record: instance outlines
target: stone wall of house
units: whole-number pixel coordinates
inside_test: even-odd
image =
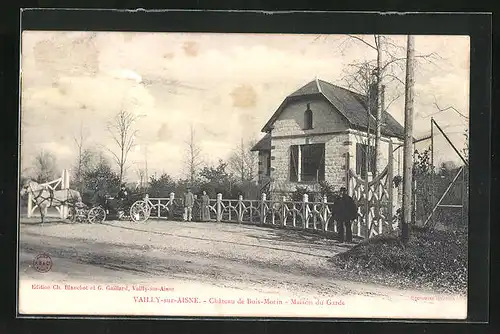
[[[350,129],[343,117],[323,97],[301,101],[295,101],[288,104],[274,123],[274,127],[271,133],[271,198],[281,196],[295,191],[297,186],[306,186],[313,191],[319,189],[317,183],[305,182],[290,182],[290,146],[295,145],[325,143],[325,180],[336,189],[347,185],[347,175],[346,168],[349,167],[356,171],[356,143],[367,143],[366,133]],[[380,156],[378,170],[382,171],[388,163],[389,153],[389,145],[388,138],[383,137],[381,141],[380,150]],[[402,148],[394,151],[394,162],[393,167],[394,175],[402,175]],[[304,130],[304,113],[307,108],[307,103],[311,104],[310,108],[313,112],[313,129]],[[400,206],[402,191],[402,184],[397,188],[392,187],[394,202],[394,210]],[[393,138],[393,149],[402,143],[399,139]],[[347,167],[346,153],[349,153],[349,160]],[[263,161],[261,168],[266,165]]]
[[[337,189],[342,186],[346,186],[345,154],[348,150],[348,146],[344,146],[344,142],[348,141],[348,133],[337,133],[335,134],[321,135],[305,137],[280,137],[271,139],[272,150],[271,153],[271,177],[273,181],[271,191],[277,193],[289,193],[295,191],[297,186],[306,186],[313,191],[318,187],[317,183],[312,182],[290,182],[290,170],[289,166],[290,160],[290,146],[308,144],[325,143],[325,181],[332,185]]]
[[[319,97],[313,99],[294,101],[288,104],[274,123],[274,127],[272,133],[272,137],[306,135],[329,133],[348,129],[347,124],[343,117],[324,98]],[[308,102],[313,113],[313,129],[304,130],[304,112],[306,111]]]

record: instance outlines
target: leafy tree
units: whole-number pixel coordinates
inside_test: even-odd
[[[148,193],[151,197],[160,197],[164,198],[169,196],[171,192],[175,192],[176,188],[176,183],[170,175],[163,173],[160,177],[152,176],[150,177]]]
[[[200,183],[200,191],[205,190],[210,197],[213,198],[220,192],[224,198],[231,198],[236,199],[240,194],[244,195],[243,194],[240,187],[235,183],[234,176],[226,171],[228,165],[223,161],[219,159],[218,165],[214,166],[207,166],[203,168],[200,172],[200,176],[202,179]]]
[[[120,188],[120,178],[118,174],[114,172],[109,161],[102,156],[96,165],[96,166],[87,171],[86,172],[83,177],[86,187],[82,195],[84,198],[84,202],[93,202],[96,200],[95,196],[97,195],[102,196],[106,194],[116,194]]]
[[[433,190],[433,186],[431,183],[431,174],[434,173],[434,169],[430,161],[430,148],[420,152],[416,149],[415,154],[415,158],[413,168],[413,179],[416,185],[415,189],[416,207],[416,211],[413,213],[416,220],[422,219],[424,220],[428,217],[432,210],[431,194]]]

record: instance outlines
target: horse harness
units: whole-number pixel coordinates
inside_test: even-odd
[[[35,192],[33,189],[31,184],[30,183],[29,187],[34,199],[38,206],[46,201],[50,201],[49,203],[49,207],[52,207],[54,202],[54,190],[53,188],[44,186],[40,192],[35,197]],[[44,190],[46,190],[50,193],[48,198],[43,197],[42,195]],[[65,205],[64,201],[56,200],[61,203],[58,205]],[[43,201],[38,202],[38,200],[41,196],[42,200]]]

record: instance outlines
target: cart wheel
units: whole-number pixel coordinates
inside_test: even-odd
[[[88,222],[92,224],[97,223],[102,223],[104,222],[106,218],[106,214],[105,210],[101,207],[93,207],[88,213],[87,218]]]
[[[130,211],[130,217],[132,221],[137,222],[144,222],[149,218],[150,214],[150,208],[148,204],[144,201],[140,200],[138,201],[137,201],[131,206]]]

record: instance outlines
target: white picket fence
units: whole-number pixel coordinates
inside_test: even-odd
[[[216,199],[211,199],[208,207],[210,216],[210,221],[264,225],[288,228],[309,230],[327,233],[332,232],[337,232],[337,224],[335,224],[332,209],[334,203],[328,202],[325,196],[321,202],[311,202],[308,195],[304,194],[302,201],[291,201],[284,197],[279,200],[268,200],[266,194],[262,194],[261,200],[246,200],[241,196],[236,200],[222,198],[222,194],[218,194]],[[144,200],[148,203],[151,210],[150,219],[175,219],[179,217],[183,207],[182,198],[176,198],[174,192],[167,198],[151,198],[147,195]],[[368,221],[374,226],[362,226],[365,222],[360,210],[358,219],[353,222],[353,234],[362,237],[370,237],[374,235],[366,231],[374,231],[373,227],[377,226],[377,234],[392,231],[395,226],[393,221],[387,224],[379,224],[374,218]],[[200,202],[196,200],[195,213],[200,211]],[[199,214],[194,218],[200,218]]]

